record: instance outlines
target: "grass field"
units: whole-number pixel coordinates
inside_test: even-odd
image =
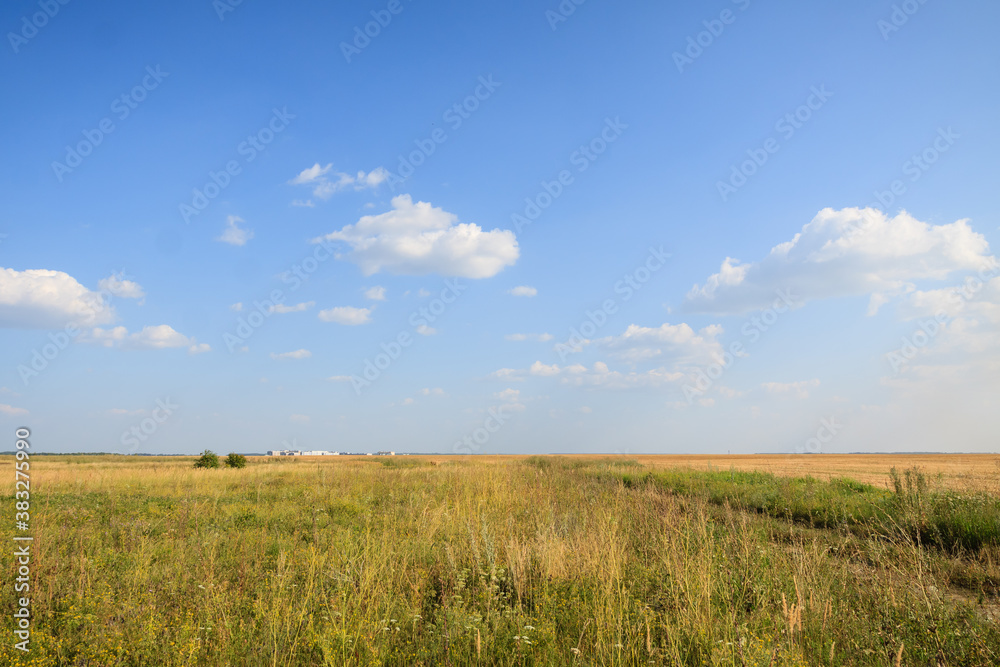
[[[5,613],[7,641],[0,645],[0,664],[23,665],[974,665],[1000,665],[1000,457],[422,457],[310,459],[252,459],[245,470],[192,469],[193,459],[73,456],[32,459],[33,595],[32,650],[27,656],[13,649],[13,618]],[[15,560],[8,554],[2,604],[13,610]],[[13,513],[13,482],[7,481],[4,494]],[[12,545],[9,520],[1,537]]]

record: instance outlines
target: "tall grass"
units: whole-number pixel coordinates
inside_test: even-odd
[[[845,482],[825,487],[800,481],[775,496],[766,478],[729,473],[662,472],[648,478],[637,463],[547,458],[486,464],[463,459],[455,465],[387,465],[355,460],[252,463],[244,470],[193,470],[190,461],[98,459],[72,463],[55,459],[34,470],[33,650],[27,657],[0,643],[0,664],[79,665],[891,665],[903,646],[902,664],[988,665],[1000,662],[1000,629],[985,617],[996,598],[960,597],[934,552],[908,538],[839,531],[844,517],[863,510],[859,498],[881,498],[888,508],[894,495]],[[810,499],[781,512],[793,489]],[[1,602],[12,609],[13,591],[5,585]],[[841,504],[823,515],[818,508],[826,501]],[[786,516],[792,521],[777,525],[773,516]]]
[[[776,518],[790,520],[821,528],[850,530],[860,535],[895,536],[902,533],[920,544],[938,547],[952,553],[980,550],[984,547],[1000,545],[1000,499],[984,493],[961,493],[951,490],[933,490],[926,476],[918,469],[908,469],[901,474],[893,468],[889,474],[895,490],[889,491],[841,477],[827,481],[810,478],[786,478],[763,472],[674,470],[619,473],[601,472],[596,474],[611,475],[630,487],[651,484],[679,495],[697,497],[717,505],[728,504],[740,509],[755,511]]]

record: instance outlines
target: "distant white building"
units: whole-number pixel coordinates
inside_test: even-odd
[[[341,453],[322,450],[304,451],[294,450],[269,450],[267,453],[268,456],[336,456]]]

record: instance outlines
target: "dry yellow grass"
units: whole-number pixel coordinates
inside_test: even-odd
[[[782,457],[405,457],[253,458],[246,470],[195,470],[191,458],[39,457],[32,460],[33,597],[36,652],[29,661],[0,644],[0,664],[163,665],[584,665],[893,665],[903,644],[902,665],[933,659],[948,665],[984,665],[1000,657],[1000,633],[993,618],[1000,564],[996,546],[957,558],[898,537],[828,529],[742,510],[623,478],[669,469],[751,467],[793,474],[871,476],[881,485],[888,467],[912,465],[914,459]],[[989,481],[992,458],[953,465],[948,483]],[[0,539],[10,540],[11,528],[0,526]],[[9,588],[0,604],[13,605]]]
[[[785,477],[810,476],[824,480],[836,477],[847,477],[882,488],[889,488],[888,470],[894,467],[901,470],[916,467],[928,475],[939,479],[945,487],[960,490],[986,491],[1000,494],[1000,454],[829,454],[807,455],[764,454],[754,455],[631,455],[578,454],[557,456],[564,459],[583,460],[632,460],[653,468],[729,469],[762,471]],[[501,455],[459,456],[427,455],[404,458],[422,460],[437,464],[447,461],[463,460],[484,464],[492,464],[527,459],[531,455]],[[370,457],[303,457],[303,460],[328,462],[332,463],[363,460]]]

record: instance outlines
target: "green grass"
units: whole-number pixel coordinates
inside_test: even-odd
[[[1000,499],[981,493],[973,494],[930,490],[926,477],[918,471],[910,469],[900,476],[895,470],[889,471],[894,483],[894,492],[844,478],[825,481],[812,478],[782,478],[765,472],[675,470],[620,473],[611,475],[630,487],[653,485],[678,495],[697,497],[716,505],[728,504],[738,509],[754,511],[776,518],[799,522],[818,528],[850,530],[860,535],[907,536],[920,544],[937,547],[950,552],[977,551],[984,547],[1000,545]]]
[[[428,466],[424,461],[251,461],[246,469],[192,469],[192,459],[63,461],[54,457],[33,467],[33,651],[27,657],[0,643],[0,664],[106,666],[289,665],[892,665],[902,644],[903,664],[1000,665],[997,596],[986,583],[999,580],[1000,551],[987,532],[995,506],[968,504],[947,510],[948,496],[901,477],[899,493],[846,481],[784,480],[754,473],[647,470],[634,461],[550,457],[484,462],[471,457]],[[979,548],[947,553],[905,532],[880,531],[882,512],[941,518],[946,528],[929,531],[965,545],[979,539]],[[12,610],[14,590],[6,585],[0,603]],[[4,614],[4,631],[11,637],[12,617]],[[10,543],[11,529],[0,527],[0,538]]]

